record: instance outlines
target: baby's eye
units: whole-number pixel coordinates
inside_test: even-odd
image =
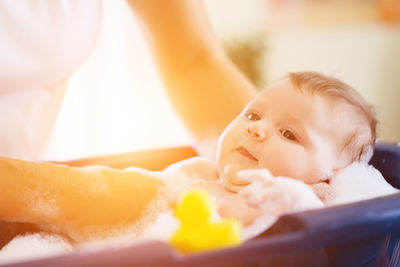
[[[283,137],[287,139],[292,141],[296,141],[296,142],[298,141],[295,135],[292,131],[285,129],[284,129],[280,130],[280,131]]]
[[[254,112],[248,112],[247,111],[246,116],[249,120],[256,121],[260,120],[261,118],[259,115]]]

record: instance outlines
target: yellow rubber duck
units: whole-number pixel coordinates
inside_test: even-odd
[[[176,207],[175,211],[175,215],[181,223],[180,227],[171,237],[170,242],[174,247],[183,252],[195,252],[226,247],[236,246],[241,244],[242,225],[237,219],[225,219],[214,223],[211,219],[212,215],[216,210],[216,206],[212,198],[207,192],[200,190],[192,190],[184,195],[183,197]]]

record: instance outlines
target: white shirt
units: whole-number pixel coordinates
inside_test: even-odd
[[[93,49],[100,31],[101,13],[101,1],[95,0],[76,1],[64,0],[0,0],[0,155],[31,160],[39,159],[47,142],[61,103],[68,78],[85,60]]]

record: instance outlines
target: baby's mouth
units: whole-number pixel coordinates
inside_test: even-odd
[[[258,159],[253,156],[247,149],[242,146],[239,147],[235,150],[237,151],[242,155],[247,158],[255,161],[258,161]]]

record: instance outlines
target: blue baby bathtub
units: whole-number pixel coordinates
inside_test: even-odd
[[[400,266],[400,192],[393,195],[360,202],[282,216],[271,228],[256,238],[245,243],[238,247],[188,255],[184,255],[175,251],[165,243],[159,242],[153,242],[138,244],[127,247],[100,250],[89,252],[76,252],[53,257],[13,264],[7,266],[132,266],[204,266],[208,267],[215,266],[383,266]],[[378,144],[371,162],[393,186],[400,188],[400,146],[388,144]]]

